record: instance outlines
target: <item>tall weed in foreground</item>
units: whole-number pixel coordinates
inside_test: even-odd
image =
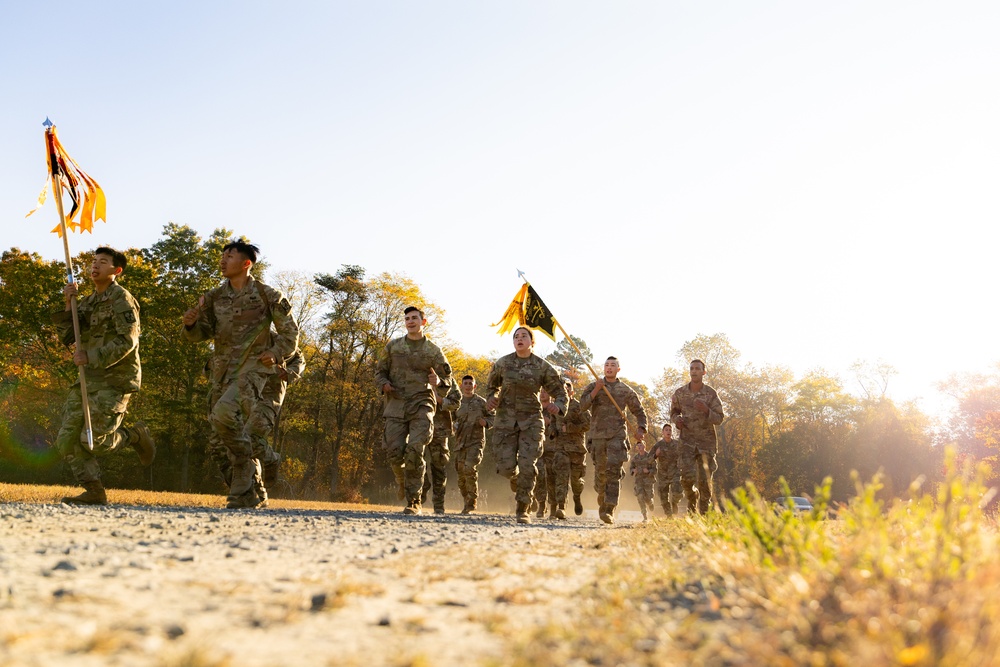
[[[723,513],[658,521],[638,529],[606,532],[600,550],[606,561],[595,584],[580,592],[579,616],[552,623],[522,638],[518,664],[588,662],[592,664],[820,665],[978,666],[999,664],[1000,648],[1000,544],[994,522],[982,512],[992,493],[985,485],[985,470],[959,467],[949,453],[943,480],[934,486],[920,479],[911,486],[909,499],[881,502],[879,477],[864,484],[856,479],[857,496],[833,515],[828,512],[830,480],[816,490],[813,512],[802,514],[766,503],[750,485],[736,492]]]

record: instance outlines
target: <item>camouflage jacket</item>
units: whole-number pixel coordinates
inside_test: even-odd
[[[434,429],[435,435],[446,433],[451,436],[455,435],[454,422],[454,413],[460,407],[462,400],[462,395],[457,383],[452,383],[451,387],[443,387],[439,386],[435,388],[437,395],[442,397],[442,401],[437,404],[434,417]]]
[[[630,474],[639,479],[652,479],[656,471],[656,464],[654,460],[654,455],[651,450],[642,454],[637,454],[632,457],[630,465]]]
[[[485,429],[492,426],[494,421],[494,413],[486,409],[486,400],[480,396],[474,394],[469,397],[462,397],[460,406],[455,413],[456,438],[453,449],[457,450],[476,444],[485,445]],[[480,419],[485,420],[488,426],[484,427],[479,424]]]
[[[679,441],[672,439],[669,443],[662,439],[652,447],[651,452],[656,461],[657,469],[657,477],[666,477],[668,474],[673,475],[675,471],[679,456]]]
[[[589,410],[592,416],[590,436],[601,438],[610,438],[626,432],[625,421],[618,409],[629,411],[636,419],[638,428],[646,431],[647,417],[636,392],[620,380],[605,385],[617,403],[618,408],[611,402],[603,388],[594,399],[590,397],[596,386],[596,382],[591,383],[584,389],[580,403],[582,409]]]
[[[84,368],[87,381],[96,386],[103,384],[123,393],[137,392],[141,384],[141,367],[138,350],[140,330],[139,306],[133,295],[113,281],[103,293],[96,292],[79,299],[77,311],[81,330],[80,349],[87,350],[89,362]],[[52,321],[58,328],[63,343],[70,346],[75,340],[75,336],[71,311],[61,310],[52,314]]]
[[[522,429],[533,423],[542,422],[542,410],[538,391],[544,387],[561,413],[565,414],[567,397],[562,381],[554,367],[548,362],[534,354],[526,358],[519,358],[515,352],[499,358],[492,367],[487,382],[488,398],[499,397],[499,404],[496,411],[495,428],[507,430],[518,428]]]
[[[559,437],[562,441],[562,450],[571,453],[586,453],[585,435],[590,429],[592,420],[590,412],[581,408],[580,401],[571,397],[566,415],[557,418],[560,428]]]
[[[270,375],[276,373],[276,367],[266,367],[258,358],[265,352],[271,352],[280,363],[292,356],[297,348],[298,326],[291,312],[291,305],[281,292],[256,280],[251,276],[242,290],[234,290],[229,280],[202,296],[199,302],[200,310],[197,322],[191,328],[183,326],[183,336],[193,342],[212,340],[214,345],[211,367],[213,384],[228,383],[243,373],[254,372]],[[274,322],[274,333],[269,325]]]
[[[391,384],[394,390],[392,394],[385,395],[385,404],[383,413],[384,417],[404,418],[416,408],[426,406],[436,411],[434,391],[427,379],[432,368],[439,377],[439,386],[450,389],[453,384],[451,368],[442,350],[425,335],[418,340],[410,340],[405,335],[391,340],[383,350],[376,365],[375,380],[376,388],[381,393],[384,384]]]
[[[681,430],[681,438],[685,444],[701,450],[717,453],[718,447],[716,428],[724,419],[723,407],[717,393],[712,387],[705,385],[697,392],[692,392],[689,382],[675,390],[671,402],[671,421],[676,424],[679,418],[683,418],[684,426]],[[698,399],[706,403],[709,409],[708,415],[701,412],[694,405]]]

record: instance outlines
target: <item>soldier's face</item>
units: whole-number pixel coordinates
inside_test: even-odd
[[[617,360],[606,360],[604,367],[604,374],[606,378],[611,379],[615,379],[619,371],[619,364]]]
[[[704,366],[700,363],[691,363],[689,370],[692,381],[696,382],[701,381],[705,373]]]
[[[120,273],[121,269],[114,267],[113,260],[111,256],[104,254],[96,254],[92,262],[90,273],[91,277],[94,282],[99,284],[109,281],[113,275]]]
[[[475,390],[476,385],[475,380],[471,379],[466,379],[462,381],[461,388],[463,395],[467,398],[472,396]]]
[[[549,395],[543,387],[539,392],[539,398],[542,403],[547,403],[551,400]]]
[[[637,453],[641,455],[646,453],[646,449],[644,444],[640,442],[641,443],[637,443]]]
[[[532,344],[531,335],[526,329],[520,329],[514,333],[513,339],[515,350],[519,352],[530,351]]]
[[[672,429],[668,427],[664,427],[662,431],[662,436],[664,441],[669,442],[672,440]]]
[[[419,311],[412,311],[404,315],[404,324],[408,333],[420,333],[426,323],[426,319],[422,318]]]
[[[245,273],[251,262],[237,251],[233,249],[228,249],[222,255],[220,261],[220,270],[224,277],[229,278],[237,277]]]

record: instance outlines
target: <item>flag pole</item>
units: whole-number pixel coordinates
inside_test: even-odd
[[[573,340],[568,334],[556,318],[552,317],[553,321],[560,331],[578,353],[588,369],[596,380],[602,379],[587,360],[585,356]],[[624,412],[608,389],[606,385],[602,385],[604,391],[623,419],[628,423]],[[526,284],[530,284],[526,279],[524,272],[518,270],[518,274]]]
[[[58,212],[65,257],[68,285],[76,282],[73,274],[72,263],[68,241],[68,234],[63,207],[61,182],[58,165],[58,158],[54,144],[54,125],[50,124],[46,127],[45,133],[47,154],[54,198]],[[84,429],[88,450],[93,451],[93,436],[84,366],[77,366],[79,372],[81,397],[84,420]],[[70,300],[76,349],[78,352],[81,348],[81,330],[78,315],[77,300],[75,294]]]

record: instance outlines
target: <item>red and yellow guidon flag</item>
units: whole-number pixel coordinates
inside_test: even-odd
[[[45,132],[49,175],[39,196],[37,206],[25,216],[30,216],[45,203],[47,190],[51,184],[56,193],[55,179],[58,179],[60,188],[67,191],[73,203],[71,210],[65,215],[66,227],[72,231],[86,231],[92,233],[95,220],[106,220],[106,199],[102,189],[95,180],[82,170],[67,152],[58,139],[55,126],[48,121]],[[61,224],[51,231],[61,236]]]

